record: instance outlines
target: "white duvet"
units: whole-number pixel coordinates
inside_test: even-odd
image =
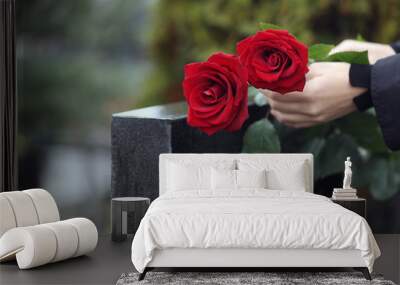
[[[141,273],[152,258],[155,249],[176,248],[260,248],[343,249],[359,249],[367,267],[372,271],[374,260],[380,255],[380,251],[365,219],[322,196],[298,191],[291,191],[261,190],[253,189],[246,191],[242,190],[228,193],[221,193],[218,197],[204,194],[200,195],[195,191],[172,192],[162,195],[153,202],[142,221],[134,238],[132,246],[132,261],[136,269]]]

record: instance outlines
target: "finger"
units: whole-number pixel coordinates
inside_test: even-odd
[[[309,70],[307,74],[306,75],[306,84],[307,86],[307,82],[319,76],[321,76],[321,71],[326,70],[327,66],[325,62],[316,62],[314,63],[313,63],[308,66]]]
[[[286,103],[295,102],[300,102],[304,101],[304,98],[302,96],[302,92],[295,91],[297,92],[293,92],[282,94],[274,92],[269,95],[270,100],[274,100],[280,102],[288,102]]]
[[[331,71],[334,66],[332,66],[337,64],[330,62],[318,62],[311,64],[309,67],[309,73],[310,73],[309,77],[309,81],[318,77],[322,75],[328,71]]]
[[[308,123],[291,123],[285,124],[289,127],[298,129],[303,128],[307,128],[312,127],[319,124],[319,123],[314,122],[310,122]]]
[[[318,123],[311,117],[303,114],[297,114],[280,112],[276,110],[271,109],[271,115],[275,117],[278,121],[286,125],[301,125],[306,124],[306,125],[314,123]]]
[[[272,97],[268,99],[269,104],[271,107],[271,109],[277,111],[281,113],[292,114],[299,114],[307,116],[310,118],[314,118],[320,116],[320,100],[318,95],[319,86],[324,85],[320,78],[315,78],[309,82],[307,87],[302,93],[292,96],[300,96],[301,100],[291,102],[279,100],[281,97]],[[282,96],[293,95],[291,94],[287,94],[285,95],[280,95]],[[277,98],[278,100],[274,100]]]
[[[302,92],[294,92],[283,94],[266,89],[261,89],[261,92],[271,100],[286,102],[293,102],[302,101],[302,99],[301,98],[297,98],[297,94],[299,94]],[[285,97],[287,98],[282,98]]]
[[[315,75],[312,71],[311,73],[310,67],[309,70],[306,74],[305,77],[306,77],[306,81],[311,80],[314,76],[315,78]]]
[[[270,100],[268,101],[270,105],[272,110],[275,110],[282,113],[288,113],[310,115],[308,102],[303,102],[305,101],[299,102],[290,102],[292,103],[277,101],[272,99],[268,99]]]
[[[319,82],[318,78],[321,78],[319,77],[315,77],[310,80],[306,82],[304,89],[302,92],[297,91],[288,93],[282,94],[275,92],[270,91],[265,95],[271,100],[273,100],[278,102],[287,103],[300,102],[298,103],[305,102],[309,102],[312,97],[314,96],[317,85],[318,86]]]
[[[319,84],[318,78],[320,78],[321,72],[320,64],[322,68],[326,68],[323,63],[314,64],[310,65],[310,71],[309,80],[307,80],[305,85],[303,91],[299,91],[291,92],[283,94],[266,89],[258,89],[271,100],[282,102],[305,102],[309,101],[309,97],[314,95],[314,91]]]
[[[259,89],[260,92],[269,98],[270,98],[270,97],[273,93],[277,93],[268,89]]]

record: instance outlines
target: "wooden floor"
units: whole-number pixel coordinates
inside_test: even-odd
[[[130,252],[131,242],[127,241],[119,243],[115,243],[111,241],[110,236],[100,236],[98,245],[95,251],[87,256],[83,256],[68,260],[46,265],[32,269],[26,270],[19,270],[15,262],[4,263],[0,264],[0,285],[23,284],[110,284],[115,284],[122,273],[135,271],[130,258]]]
[[[386,279],[391,280],[397,284],[400,284],[400,234],[374,234],[375,237],[381,251],[381,257],[377,259],[374,265],[374,270],[378,273],[383,274]]]
[[[96,250],[88,256],[80,257],[28,270],[19,270],[15,262],[11,262],[0,264],[0,285],[23,284],[115,284],[119,277],[122,273],[135,271],[130,258],[130,251],[131,241],[127,241],[119,243],[111,242],[110,236],[101,236]],[[396,283],[400,283],[400,235],[375,235],[382,252],[382,257],[377,260],[375,266],[375,271],[384,275],[386,279],[392,280]]]

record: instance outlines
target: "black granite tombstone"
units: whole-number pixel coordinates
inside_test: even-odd
[[[266,116],[267,107],[249,106],[249,112],[250,116],[240,131],[234,132],[221,132],[211,136],[187,125],[186,120],[187,105],[184,101],[170,104],[150,107],[114,114],[112,118],[112,193],[112,197],[137,196],[147,197],[152,200],[158,197],[158,159],[160,153],[237,153],[241,151],[244,132],[251,123]]]

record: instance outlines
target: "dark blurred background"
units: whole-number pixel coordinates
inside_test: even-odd
[[[286,28],[307,44],[319,42],[335,44],[346,38],[353,38],[360,33],[366,40],[388,43],[400,38],[400,0],[357,0],[349,1],[327,0],[288,0],[284,1],[262,0],[97,0],[17,0],[18,107],[19,188],[41,187],[50,191],[58,202],[62,217],[85,216],[94,220],[102,233],[109,230],[110,164],[110,123],[112,113],[150,105],[182,100],[181,87],[183,65],[188,62],[205,59],[211,53],[217,51],[233,52],[237,41],[256,31],[258,22],[270,22]],[[375,218],[374,230],[378,232],[400,232],[399,218],[392,220],[392,216],[400,215],[399,209],[400,189],[388,187],[391,191],[365,194],[383,209],[388,205],[388,213],[379,212]],[[400,174],[400,164],[394,164],[394,171]],[[392,175],[387,180],[400,178]],[[385,176],[387,168],[381,168]]]

